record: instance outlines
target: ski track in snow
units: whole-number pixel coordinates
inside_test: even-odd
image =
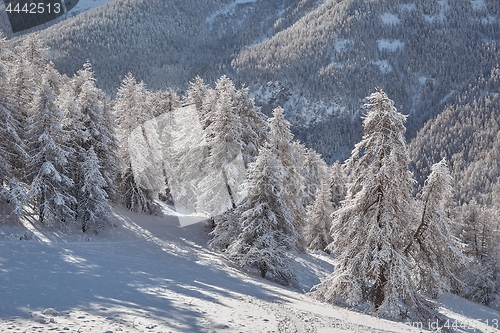
[[[277,332],[281,333],[304,332],[420,332],[401,323],[388,321],[316,301],[302,292],[282,287],[270,281],[260,278],[257,272],[243,272],[220,254],[206,249],[207,229],[205,222],[182,227],[178,219],[186,214],[169,211],[172,215],[161,217],[136,214],[117,207],[118,227],[102,236],[86,236],[67,235],[30,223],[35,235],[43,234],[43,239],[15,240],[13,235],[24,235],[24,227],[4,225],[0,228],[0,332]],[[333,259],[319,251],[308,254],[299,254],[296,264],[301,290],[307,291],[332,270]],[[456,314],[449,305],[443,311],[452,318],[467,318],[463,313],[465,306],[459,307],[461,314]],[[498,313],[490,309],[488,314],[491,321]],[[476,309],[472,315],[479,316],[484,312]],[[442,302],[453,303],[448,298]]]

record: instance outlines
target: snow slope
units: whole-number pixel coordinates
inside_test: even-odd
[[[109,2],[111,0],[79,0],[78,4],[68,12],[70,13],[68,14],[75,15],[83,12],[103,5]]]
[[[206,249],[207,223],[196,223],[197,217],[174,212],[165,207],[164,217],[140,215],[116,208],[117,223],[115,228],[102,236],[69,235],[47,229],[24,220],[25,226],[0,226],[0,331],[47,332],[289,332],[419,332],[422,331],[401,323],[390,322],[315,301],[301,291],[291,290],[260,278],[257,273],[241,271],[221,255]],[[299,254],[296,262],[301,288],[306,291],[332,270],[332,259],[324,254]],[[498,312],[450,296],[442,301],[447,305],[443,311],[451,318],[457,317],[461,319],[482,318],[482,322],[471,322],[485,332],[499,332],[483,323],[500,317]],[[190,220],[186,227],[181,227],[180,219]],[[31,240],[18,240],[25,234],[32,235]]]

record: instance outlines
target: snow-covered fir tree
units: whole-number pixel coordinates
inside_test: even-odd
[[[196,76],[193,82],[189,82],[190,86],[188,90],[187,98],[186,100],[187,104],[194,104],[197,110],[200,114],[200,119],[204,117],[201,114],[204,101],[206,97],[207,91],[209,88],[205,83],[201,77]]]
[[[292,260],[289,251],[295,249],[299,235],[293,223],[293,212],[286,199],[287,189],[284,181],[286,170],[274,154],[274,150],[267,143],[260,151],[256,161],[249,166],[247,185],[248,196],[240,217],[241,232],[235,241],[230,244],[226,253],[243,267],[252,267],[258,269],[263,278],[268,273],[272,274],[273,278],[286,285],[294,285],[296,281]]]
[[[152,115],[149,108],[145,104],[146,98],[144,85],[137,82],[130,72],[124,79],[118,91],[118,98],[114,106],[114,111],[119,127],[118,135],[120,146],[120,156],[122,160],[122,169],[120,174],[119,185],[123,201],[127,208],[134,211],[150,212],[151,213],[155,211],[154,199],[155,193],[150,189],[143,187],[138,178],[146,168],[140,162],[148,163],[149,161],[143,159],[139,161],[133,159],[133,153],[139,154],[147,149],[143,134],[142,124],[147,120],[151,119]],[[132,139],[132,132],[137,131],[139,136],[142,140],[138,141]],[[133,164],[138,161],[139,165]]]
[[[452,288],[457,291],[460,284],[459,278],[454,274],[467,260],[461,251],[457,240],[452,233],[452,222],[445,211],[451,206],[452,190],[452,179],[445,158],[438,163],[434,164],[423,188],[421,196],[422,206],[420,216],[420,222],[412,238],[406,247],[405,252],[409,254],[415,266],[414,272],[419,289],[435,298],[444,292],[449,292]]]
[[[220,195],[215,195],[213,189],[217,187],[216,183],[226,184],[226,189],[229,195],[231,207],[235,208],[238,202],[237,194],[239,193],[240,178],[244,177],[244,165],[239,168],[233,164],[238,159],[242,159],[241,150],[243,143],[241,135],[243,130],[241,120],[233,104],[233,98],[235,94],[235,86],[228,77],[224,76],[217,81],[216,90],[218,96],[211,114],[211,121],[207,128],[205,128],[205,137],[209,145],[210,149],[209,163],[208,167],[214,170],[220,171],[222,179],[209,175],[206,180],[200,186],[200,211],[212,211],[210,202],[215,199],[216,201]],[[231,170],[235,168],[240,170]]]
[[[165,91],[160,90],[156,92],[148,94],[148,103],[152,109],[152,113],[153,117],[157,117],[163,114],[171,112],[175,108],[180,107],[180,101],[179,97],[176,92],[174,92],[171,88],[167,88],[167,90]]]
[[[379,90],[368,97],[368,111],[363,123],[365,133],[361,142],[356,145],[349,160],[351,175],[347,196],[341,208],[336,212],[332,225],[333,242],[328,247],[333,253],[338,254],[338,264],[332,274],[316,287],[315,294],[320,299],[341,304],[358,305],[370,304],[372,313],[389,318],[410,318],[414,320],[427,320],[432,317],[433,311],[426,301],[418,292],[415,284],[412,279],[412,267],[404,252],[404,247],[411,237],[410,226],[415,218],[415,212],[412,204],[411,191],[414,181],[408,167],[408,154],[404,134],[406,117],[397,111],[394,104],[383,91]]]
[[[330,189],[329,187],[330,195],[330,200],[335,211],[340,208],[342,200],[344,200],[346,193],[346,177],[341,164],[337,160],[330,168]]]
[[[23,171],[17,169],[19,160],[25,161],[27,157],[24,143],[19,135],[20,128],[18,120],[19,118],[19,107],[16,102],[12,89],[9,85],[7,77],[2,62],[0,62],[0,162],[0,199],[10,204],[13,213],[20,214],[22,210],[22,206],[26,200],[25,190],[20,180]],[[2,37],[0,34],[0,43],[2,43]]]
[[[224,213],[213,218],[213,225],[214,229],[210,232],[210,236],[212,237],[208,243],[208,245],[212,248],[224,251],[236,240],[241,232],[241,228],[240,219],[242,211],[246,204],[242,203],[235,208],[228,211]]]
[[[96,183],[103,187],[100,189],[106,192],[106,196],[102,198],[102,206],[96,208],[100,209],[99,214],[102,214],[102,207],[111,207],[107,199],[115,196],[115,181],[119,168],[119,162],[117,153],[118,147],[117,141],[114,135],[114,123],[108,101],[102,91],[96,87],[93,70],[90,63],[85,63],[83,69],[78,71],[74,77],[66,84],[58,98],[58,104],[64,114],[64,129],[70,134],[68,143],[74,152],[69,158],[69,163],[68,167],[71,171],[71,177],[75,184],[72,195],[76,198],[75,209],[77,213],[77,219],[82,225],[82,231],[88,230],[87,221],[80,215],[82,202],[88,200],[85,193],[81,191],[87,171],[82,168],[87,166],[86,162],[90,155],[96,156],[99,167],[96,171],[103,180]],[[87,206],[85,217],[92,215],[89,211],[92,206]],[[111,209],[107,214],[111,214]]]
[[[500,310],[500,242],[500,232],[498,216],[493,208],[488,208],[480,205],[474,199],[467,204],[463,204],[459,238],[465,245],[465,252],[471,258],[471,262],[467,265],[467,269],[460,271],[465,286],[462,291],[462,295],[470,299]]]
[[[76,200],[71,194],[72,188],[74,184],[67,169],[69,156],[74,152],[68,145],[68,133],[62,128],[63,114],[56,104],[56,93],[59,89],[59,75],[51,64],[46,66],[46,70],[41,79],[41,84],[35,93],[31,106],[28,133],[28,151],[30,158],[27,166],[29,179],[31,186],[29,193],[38,214],[41,222],[49,226],[73,221],[75,213],[72,208]]]
[[[102,168],[99,164],[99,159],[97,155],[94,151],[93,147],[83,151],[87,154],[81,163],[80,169],[82,173],[81,178],[81,183],[79,189],[81,193],[77,208],[78,218],[81,223],[83,232],[92,231],[96,234],[107,225],[111,224],[113,220],[112,209],[108,199],[108,195],[104,189],[108,185],[101,172]]]
[[[318,153],[314,149],[310,148],[304,148],[304,156],[301,162],[301,172],[304,178],[304,192],[305,196],[303,202],[304,206],[306,207],[313,203],[320,188],[322,181],[328,177],[328,168],[326,163]]]
[[[10,87],[11,93],[16,105],[17,112],[12,114],[19,127],[18,135],[23,142],[27,142],[29,138],[27,135],[28,131],[30,112],[35,92],[40,87],[42,75],[45,71],[45,68],[48,63],[48,48],[44,47],[36,34],[33,34],[24,39],[11,53],[8,57],[8,61],[5,68],[8,75],[8,82]],[[27,182],[26,167],[27,160],[22,156],[14,161],[14,168],[20,171],[22,181]]]
[[[290,130],[290,123],[285,119],[283,108],[278,107],[273,110],[273,116],[268,120],[270,130],[268,134],[267,141],[270,148],[285,171],[283,178],[283,185],[286,189],[284,199],[291,210],[292,223],[300,235],[297,241],[297,246],[300,250],[305,248],[305,240],[302,234],[306,217],[306,211],[303,204],[304,192],[304,178],[300,171],[300,151],[292,141],[293,135]]]
[[[258,149],[265,139],[268,128],[267,117],[261,112],[260,108],[255,105],[254,100],[249,97],[249,89],[246,87],[242,87],[236,91],[233,100],[233,105],[240,119],[242,127],[241,137],[242,145],[241,149],[245,166],[254,161],[258,153]]]
[[[307,242],[307,247],[311,250],[318,250],[325,251],[328,245],[332,242],[332,238],[330,234],[332,215],[334,211],[330,196],[329,183],[326,179],[323,179],[320,184],[313,203],[307,208],[307,225],[305,231],[305,238]]]

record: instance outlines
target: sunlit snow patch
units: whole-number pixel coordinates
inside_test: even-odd
[[[399,40],[394,40],[382,39],[377,41],[378,43],[378,47],[380,51],[385,50],[392,51],[390,52],[395,52],[404,48],[404,43]]]
[[[395,15],[390,13],[385,13],[381,15],[380,16],[380,17],[383,23],[387,25],[396,25],[400,23],[400,19]]]

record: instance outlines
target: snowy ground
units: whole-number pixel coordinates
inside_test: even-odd
[[[105,236],[93,237],[66,235],[39,227],[35,224],[25,222],[25,226],[0,226],[0,332],[329,332],[418,332],[423,331],[404,324],[387,321],[314,301],[302,291],[288,289],[261,278],[256,274],[243,272],[219,254],[211,252],[206,248],[207,228],[201,217],[183,215],[170,211],[165,217],[145,216],[117,209],[118,226]],[[451,318],[467,323],[483,332],[500,332],[493,328],[494,320],[500,318],[496,311],[448,295],[441,300],[447,306],[441,311]],[[298,256],[297,266],[301,289],[306,291],[328,272],[332,270],[331,258],[318,253]],[[423,323],[423,329],[427,328],[428,323]]]

